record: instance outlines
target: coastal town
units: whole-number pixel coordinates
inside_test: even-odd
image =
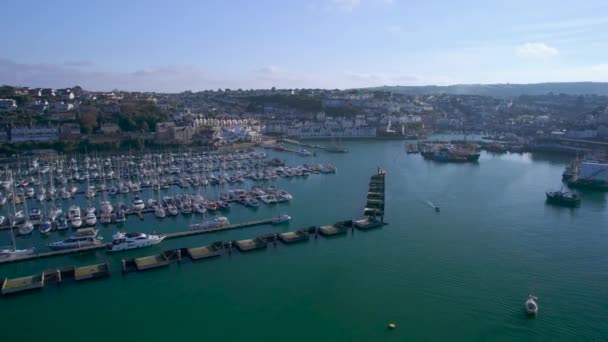
[[[4,86],[0,88],[0,146],[5,154],[19,150],[21,145],[30,150],[56,150],[63,152],[112,149],[118,147],[139,148],[164,145],[217,147],[237,143],[259,143],[266,138],[321,139],[419,139],[435,133],[456,132],[491,136],[507,145],[524,146],[528,151],[544,150],[571,153],[585,152],[604,147],[608,137],[608,96],[552,94],[506,97],[442,94],[413,95],[375,89],[341,90],[307,89],[280,89],[244,90],[219,89],[196,92],[164,93],[114,91],[107,92],[89,91],[78,86],[59,89]]]

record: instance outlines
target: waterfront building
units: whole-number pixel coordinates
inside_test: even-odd
[[[57,141],[59,138],[59,130],[57,127],[47,126],[36,126],[34,127],[15,127],[11,128],[10,132],[11,142],[24,142],[35,141],[40,142]]]
[[[0,112],[9,112],[15,110],[17,107],[16,101],[13,99],[0,99]]]

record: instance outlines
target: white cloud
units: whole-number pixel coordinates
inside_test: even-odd
[[[349,12],[353,10],[360,5],[361,1],[359,0],[331,0],[331,7],[334,8],[345,11]]]
[[[402,27],[398,25],[390,25],[386,27],[386,30],[391,33],[400,33],[402,31]]]
[[[548,45],[544,43],[537,43],[529,42],[520,45],[516,47],[515,51],[518,56],[524,58],[548,58],[557,56],[559,54],[559,50],[556,48]]]

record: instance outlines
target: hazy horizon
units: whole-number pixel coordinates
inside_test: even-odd
[[[124,3],[116,1],[83,5],[73,1],[13,3],[5,5],[7,16],[3,23],[12,33],[4,37],[5,48],[0,54],[0,84],[59,88],[79,85],[86,89],[169,92],[194,91],[223,88],[311,88],[342,89],[401,85],[408,86],[479,84],[525,84],[555,82],[602,82],[608,80],[608,43],[604,38],[608,25],[608,4],[597,0],[556,6],[551,1],[538,1],[533,4],[520,0],[502,4],[489,4],[480,1],[411,3],[401,0],[314,0],[306,2],[287,2],[267,0],[255,3],[210,1],[203,3],[185,1],[175,4],[157,1]]]

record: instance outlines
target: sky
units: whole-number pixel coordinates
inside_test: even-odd
[[[312,0],[207,0],[51,1],[9,0],[3,3],[2,36],[0,47],[0,84],[59,88],[79,85],[86,89],[174,92],[224,88],[351,88],[390,85],[440,85],[474,83],[523,83],[585,81],[608,81],[608,0],[547,1],[519,0],[500,1]]]

